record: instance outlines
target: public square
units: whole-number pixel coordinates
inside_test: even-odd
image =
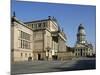
[[[11,64],[11,73],[12,75],[19,74],[24,74],[37,73],[52,72],[68,71],[80,70],[84,70],[95,69],[96,67],[96,63],[95,58],[88,58],[84,57],[86,58],[80,57],[82,58],[73,58],[72,60],[60,61],[59,60],[53,61],[28,61],[30,62],[26,61],[22,62],[18,62]]]

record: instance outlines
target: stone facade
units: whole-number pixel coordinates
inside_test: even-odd
[[[44,59],[51,60],[57,60],[58,58],[58,51],[61,56],[62,52],[66,52],[66,37],[64,32],[60,30],[57,20],[53,17],[52,19],[49,15],[49,18],[47,19],[34,21],[26,22],[25,23],[27,26],[28,27],[32,29],[34,33],[33,32],[34,42],[34,46],[33,53],[34,57],[32,57],[36,60],[46,60]]]
[[[67,39],[65,34],[63,30],[61,30],[57,21],[54,17],[51,18],[50,16],[46,19],[33,21],[27,22],[24,23],[19,20],[14,16],[12,17],[11,28],[11,40],[12,38],[11,45],[11,53],[12,61],[23,61],[34,60],[32,61],[39,60],[62,60],[67,59],[68,54],[66,48],[67,50],[66,45],[66,41]]]
[[[11,23],[11,55],[12,59],[10,60],[15,61],[21,61],[32,60],[33,54],[32,55],[33,47],[33,40],[32,39],[33,35],[33,31],[25,26],[25,24],[20,21],[15,17],[13,17]]]

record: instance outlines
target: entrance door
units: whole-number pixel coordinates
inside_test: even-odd
[[[32,57],[28,57],[28,61],[32,61]]]
[[[38,54],[38,60],[41,60],[41,56],[42,55]]]
[[[82,49],[81,48],[80,52],[81,50],[80,55],[83,56],[82,53]]]
[[[52,56],[53,61],[54,60],[57,60],[57,56],[55,55],[56,56]]]

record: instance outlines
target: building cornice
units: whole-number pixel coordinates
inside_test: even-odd
[[[65,41],[66,41],[65,37],[64,37],[59,33],[58,33],[61,38]]]
[[[38,20],[32,21],[24,22],[25,24],[32,23],[38,22],[49,21],[49,19],[44,19],[42,20]]]
[[[27,24],[25,24],[19,20],[15,17],[10,18],[12,19],[12,22],[16,22],[25,27],[31,30],[33,30],[25,25]]]

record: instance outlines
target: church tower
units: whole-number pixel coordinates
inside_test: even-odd
[[[86,39],[86,34],[85,29],[81,23],[78,28],[77,37],[77,41],[75,45],[74,50],[75,56],[80,56],[78,57],[83,56],[92,56],[93,55],[93,51],[92,44],[88,44],[88,43]]]
[[[78,28],[77,39],[77,44],[85,44],[86,42],[86,36],[85,29],[81,23]]]

